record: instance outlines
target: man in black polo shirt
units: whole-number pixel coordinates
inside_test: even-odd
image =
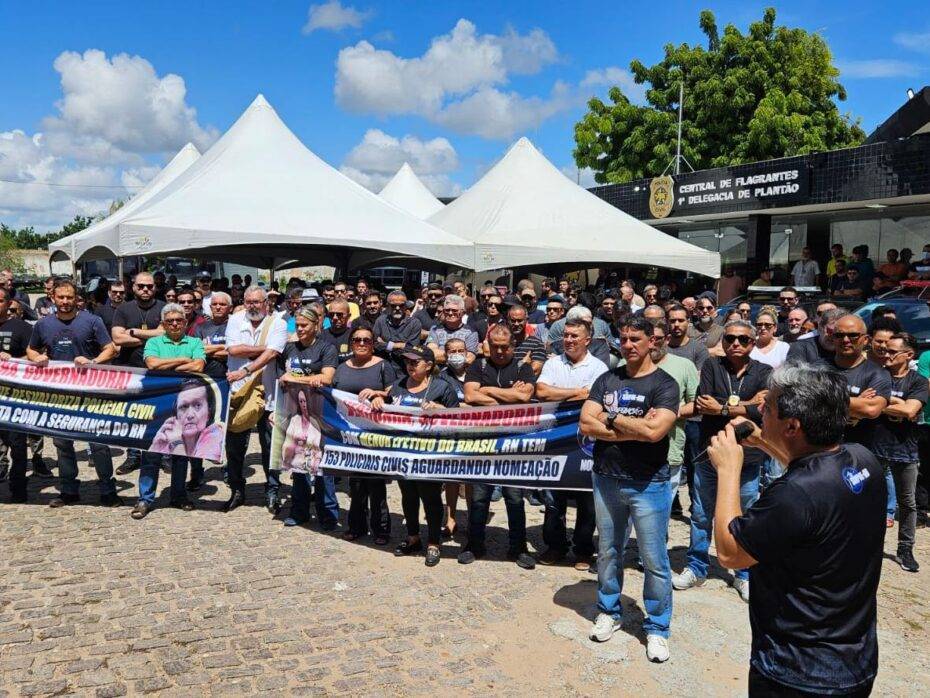
[[[399,290],[390,292],[387,298],[387,312],[379,316],[372,329],[377,351],[383,356],[390,358],[394,366],[399,369],[403,369],[403,360],[399,354],[401,350],[420,345],[421,326],[415,315],[408,317],[406,313],[407,298],[405,293]]]
[[[155,298],[155,281],[153,275],[147,272],[140,272],[134,277],[133,288],[134,300],[123,303],[116,308],[112,320],[112,331],[113,343],[121,350],[115,364],[143,368],[145,367],[143,355],[146,339],[164,334],[164,330],[161,325],[161,310],[166,303]],[[116,469],[116,474],[121,475],[127,474],[141,465],[141,452],[135,449],[127,449],[126,460]]]
[[[327,304],[327,316],[332,324],[320,333],[320,337],[323,341],[333,345],[337,352],[339,363],[347,361],[352,355],[349,342],[350,330],[350,308],[348,302],[340,297]]]
[[[700,434],[700,449],[706,448],[711,438],[736,417],[747,417],[755,422],[762,422],[759,410],[771,372],[771,367],[749,358],[755,344],[756,330],[749,322],[736,320],[725,324],[723,338],[724,357],[710,357],[703,365],[694,411],[701,415]],[[673,586],[677,591],[703,585],[709,570],[709,549],[713,528],[713,515],[718,489],[716,472],[708,461],[702,458],[695,463],[694,486],[695,500],[692,504],[690,542],[684,570],[673,578]],[[759,494],[759,481],[764,454],[756,449],[747,449],[740,487],[741,502],[744,508],[750,507]],[[745,602],[749,601],[749,575],[746,569],[736,569],[734,573],[733,586]]]
[[[430,330],[434,324],[441,322],[442,318],[441,310],[445,294],[444,294],[442,284],[434,282],[428,285],[426,297],[426,306],[413,314],[413,317],[419,321],[421,325],[421,341],[425,341],[428,335]]]
[[[716,551],[720,564],[728,568],[750,568],[752,593],[749,605],[752,639],[748,696],[869,695],[879,665],[876,627],[876,594],[882,566],[886,487],[880,464],[868,450],[857,444],[841,444],[849,401],[844,379],[828,367],[786,364],[773,372],[764,404],[762,426],[742,443],[759,448],[789,467],[784,475],[770,484],[751,508],[743,512],[739,501],[743,449],[735,438],[734,425],[712,438],[708,454],[718,474],[718,494],[715,511]]]
[[[818,332],[816,336],[805,338],[800,338],[791,345],[787,354],[786,363],[798,363],[819,364],[828,366],[832,364],[835,348],[833,334],[838,320],[850,313],[844,310],[836,308],[822,312],[818,320]]]
[[[112,332],[113,319],[117,308],[125,302],[125,287],[122,281],[117,280],[112,283],[108,290],[108,301],[97,306],[93,310],[94,314],[98,315],[103,321],[108,332]]]
[[[7,289],[0,287],[0,360],[6,361],[12,358],[25,358],[32,331],[32,327],[22,319],[9,314],[10,298]],[[12,466],[9,473],[11,498],[14,503],[25,503],[27,499],[27,436],[25,432],[12,430],[8,431],[0,431],[0,438],[10,451]]]
[[[489,355],[473,362],[466,372],[464,388],[465,400],[470,405],[524,404],[532,399],[535,388],[536,377],[530,365],[515,359],[513,334],[507,325],[496,325],[488,331],[487,340]],[[536,560],[528,553],[526,545],[526,522],[522,488],[502,487],[506,505],[509,535],[508,559],[514,560],[522,569],[534,569]],[[458,558],[460,564],[469,564],[486,554],[485,540],[487,519],[494,485],[475,483],[472,488],[472,500],[469,518],[468,544]]]

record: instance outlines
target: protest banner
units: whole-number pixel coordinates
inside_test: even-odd
[[[581,403],[540,403],[445,409],[434,411],[387,405],[379,412],[355,395],[332,389],[315,390],[307,386],[293,385],[278,390],[271,467],[314,475],[322,474],[429,480],[491,483],[527,488],[590,490],[593,442],[579,434],[578,425]]]
[[[19,431],[70,440],[77,440],[218,461],[222,460],[228,402],[228,383],[204,375],[101,365],[77,366],[69,362],[51,362],[44,366],[18,360],[0,361],[0,421],[5,427]]]

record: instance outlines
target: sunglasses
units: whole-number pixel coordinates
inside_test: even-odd
[[[536,297],[531,295],[523,295],[522,297],[521,295],[521,300],[525,302],[534,301],[536,300]]]
[[[788,301],[798,301],[797,297],[791,296],[781,296],[780,295],[779,300],[783,302]]]
[[[437,294],[429,293],[431,294],[427,294],[428,298],[433,299],[439,299],[443,297],[443,294]]]
[[[327,312],[327,317],[334,318],[338,318],[347,317],[349,313],[343,312],[329,312],[328,314]]]
[[[111,290],[110,293],[114,295],[125,295],[125,291],[123,290]]]
[[[390,305],[389,303],[389,308],[394,309],[405,309],[405,303],[401,303],[397,304],[391,303]]]
[[[181,318],[172,318],[164,320],[165,324],[173,325],[178,324],[185,324],[187,319]]]
[[[134,285],[136,286],[135,287],[140,290],[152,290],[156,287],[155,286],[154,284],[142,284],[138,283]]]
[[[373,344],[373,338],[358,338],[358,337],[351,340],[352,344],[361,345],[369,345]]]
[[[726,334],[723,338],[726,343],[731,344],[735,342],[739,343],[742,347],[746,347],[753,342],[753,339],[747,335],[740,335]]]
[[[551,305],[546,307],[546,313],[553,313],[562,311],[564,309],[560,306],[553,306]]]
[[[758,322],[754,325],[759,329],[770,329],[775,327],[775,323],[766,323]]]
[[[193,298],[188,300],[178,300],[179,304],[184,305],[192,305],[196,302]]]
[[[836,332],[834,331],[832,336],[837,340],[841,341],[847,339],[852,342],[856,342],[863,336],[862,333],[856,332]]]
[[[503,303],[499,302],[495,302],[497,303],[488,303],[487,306],[489,308],[493,307],[499,310],[503,307]]]

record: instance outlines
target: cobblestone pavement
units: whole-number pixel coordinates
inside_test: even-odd
[[[655,666],[646,662],[640,626],[642,575],[630,564],[623,602],[629,610],[622,632],[603,645],[587,640],[595,589],[594,576],[565,566],[524,571],[504,559],[507,521],[502,502],[495,504],[490,529],[491,558],[466,567],[455,564],[460,542],[446,543],[439,567],[426,569],[420,559],[394,558],[390,550],[310,528],[286,529],[260,506],[262,471],[251,454],[250,505],[227,515],[218,510],[227,495],[217,467],[208,472],[214,480],[200,492],[195,513],[159,507],[143,522],[131,521],[128,509],[99,508],[92,468],[81,464],[83,504],[53,511],[44,505],[54,496],[54,480],[32,480],[30,505],[11,505],[5,484],[0,489],[0,695],[229,695],[259,693],[287,695],[396,695],[449,693],[523,695],[545,692],[554,695],[744,695],[749,639],[747,609],[719,575],[700,589],[676,594],[670,663]],[[919,575],[909,575],[886,561],[880,596],[881,669],[875,695],[927,695],[930,690],[930,656],[928,648],[930,549],[927,529],[920,529],[918,557],[926,566]],[[675,522],[670,533],[674,567],[680,568],[688,533],[686,523]],[[541,547],[541,513],[527,504],[532,546]],[[124,495],[135,498],[137,473],[120,479]],[[390,487],[392,512],[400,512],[397,487]],[[402,535],[401,517],[393,514],[394,541]],[[895,528],[885,549],[894,551]]]

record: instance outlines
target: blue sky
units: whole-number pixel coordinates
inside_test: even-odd
[[[528,135],[555,164],[572,173],[572,127],[584,110],[584,99],[618,83],[635,92],[626,71],[632,57],[649,64],[661,58],[663,43],[702,42],[697,20],[701,8],[713,9],[720,26],[733,22],[743,31],[766,4],[733,3],[477,2],[369,2],[362,0],[251,2],[0,2],[0,80],[5,101],[0,113],[0,178],[29,184],[0,183],[0,222],[49,229],[79,213],[102,211],[109,200],[137,190],[188,139],[206,148],[261,91],[309,149],[376,191],[405,158],[438,194],[453,194],[470,185],[518,136]],[[893,11],[878,3],[829,1],[776,3],[779,22],[823,33],[833,51],[850,99],[840,108],[860,116],[867,133],[903,102],[906,88],[930,84],[930,19],[922,2],[897,2]],[[66,183],[72,187],[46,187],[41,182]]]

